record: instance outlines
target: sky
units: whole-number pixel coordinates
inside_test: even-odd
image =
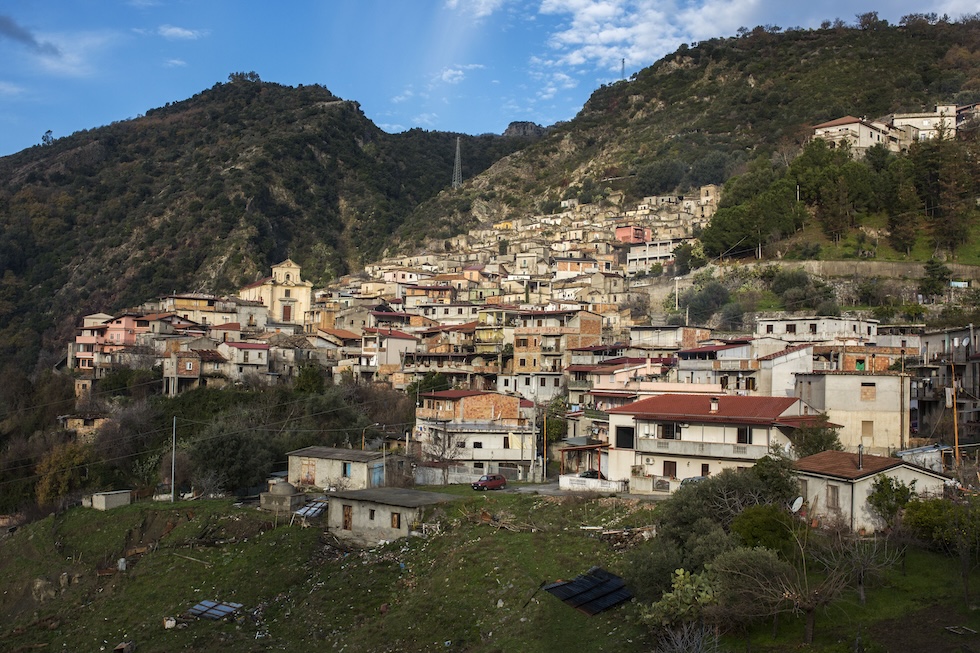
[[[596,88],[629,76],[686,43],[734,35],[741,26],[818,27],[822,21],[839,18],[852,25],[857,14],[873,11],[893,24],[908,13],[948,14],[951,19],[980,10],[977,0],[878,0],[877,4],[858,0],[519,0],[201,0],[5,0],[0,6],[0,157],[37,144],[49,129],[53,138],[137,117],[150,109],[186,99],[228,78],[229,73],[255,71],[262,80],[286,85],[321,84],[343,99],[358,101],[367,117],[388,133],[416,128],[472,134],[501,133],[511,121],[531,121],[545,126],[573,118]]]

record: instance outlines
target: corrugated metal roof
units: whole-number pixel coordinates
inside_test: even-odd
[[[301,508],[295,511],[295,514],[301,517],[310,518],[314,518],[319,516],[328,509],[329,502],[326,498],[312,501]]]
[[[587,572],[570,581],[560,581],[544,586],[543,589],[572,607],[591,616],[615,606],[632,598],[632,594],[626,587],[623,579],[599,567],[593,567]]]

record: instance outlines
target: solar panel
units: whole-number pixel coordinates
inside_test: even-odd
[[[320,516],[325,510],[326,512],[329,503],[328,500],[315,500],[295,511],[296,515],[306,518],[314,518]]]
[[[632,594],[625,586],[625,580],[599,567],[593,567],[583,574],[570,581],[560,581],[544,586],[543,589],[567,604],[591,616],[615,606],[632,598]]]
[[[221,619],[230,615],[243,606],[243,604],[228,602],[220,602],[204,600],[188,610],[189,615],[215,620]]]

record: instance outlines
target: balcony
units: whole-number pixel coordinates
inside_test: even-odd
[[[768,454],[768,447],[764,445],[756,445],[732,443],[705,442],[659,439],[640,437],[637,442],[636,451],[661,455],[673,455],[691,457],[699,457],[733,459],[757,460]]]

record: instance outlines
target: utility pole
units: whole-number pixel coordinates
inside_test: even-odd
[[[171,502],[175,503],[176,492],[175,473],[176,445],[176,415],[173,419],[172,440],[172,456],[171,479]]]

